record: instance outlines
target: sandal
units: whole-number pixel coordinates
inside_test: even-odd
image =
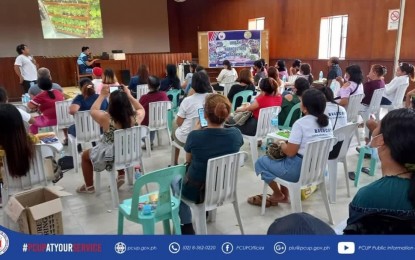
[[[84,193],[91,194],[95,192],[95,190],[94,186],[85,187],[87,186],[84,184],[82,185],[76,189],[76,192],[79,193]]]
[[[125,182],[125,175],[119,175],[117,178],[117,189],[119,189]]]
[[[247,202],[252,205],[261,206],[262,206],[262,194],[258,194],[260,195],[251,196],[253,197],[248,198]],[[271,206],[277,206],[278,204],[278,202],[271,201],[269,198],[270,196],[271,195],[267,194],[267,197],[265,205],[267,209],[268,208]]]

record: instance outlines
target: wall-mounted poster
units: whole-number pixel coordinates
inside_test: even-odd
[[[210,68],[218,67],[222,67],[223,61],[228,59],[234,67],[247,67],[252,66],[255,61],[261,58],[261,31],[257,30],[253,30],[251,31],[212,31],[208,32],[208,47],[209,51],[208,56]]]

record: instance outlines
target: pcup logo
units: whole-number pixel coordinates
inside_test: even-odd
[[[2,231],[0,231],[0,255],[4,254],[8,249],[9,245],[9,239],[7,235]]]

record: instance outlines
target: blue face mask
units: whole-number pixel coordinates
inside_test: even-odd
[[[370,148],[371,152],[371,158],[376,160],[379,161],[378,148],[373,146],[372,143],[375,138],[381,135],[382,134],[380,134],[372,138],[371,144],[370,142],[368,146]]]

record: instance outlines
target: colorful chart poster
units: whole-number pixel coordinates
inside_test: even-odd
[[[255,60],[261,59],[261,31],[256,30],[254,31],[212,31],[208,32],[208,46],[209,54],[209,68],[218,67],[222,67],[223,61],[228,59],[234,67],[245,67],[252,66]]]

